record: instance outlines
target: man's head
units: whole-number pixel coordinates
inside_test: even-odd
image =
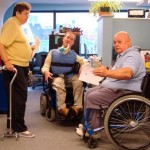
[[[22,24],[26,23],[29,17],[30,12],[31,8],[31,5],[29,3],[23,2],[19,2],[21,3],[16,3],[14,7],[13,13],[13,17],[14,15],[20,22]]]
[[[114,43],[114,47],[115,51],[119,54],[121,53],[130,47],[131,47],[131,40],[127,32],[121,31],[115,34],[113,39]]]
[[[76,36],[72,33],[74,32],[69,31],[67,32],[66,33],[63,39],[63,47],[65,48],[69,47],[69,50],[71,48],[74,43],[74,42],[76,38]]]

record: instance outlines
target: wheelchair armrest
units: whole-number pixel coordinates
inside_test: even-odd
[[[49,90],[50,89],[52,89],[52,79],[48,78],[48,82],[45,81],[45,78],[43,78],[43,90],[46,94]]]

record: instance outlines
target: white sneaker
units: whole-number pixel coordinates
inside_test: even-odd
[[[78,127],[77,129],[76,127],[76,131],[77,135],[80,135],[78,136],[83,137],[84,133],[83,134],[84,128],[83,124],[79,124]]]
[[[76,131],[74,132],[76,132],[78,136],[83,137],[84,136],[84,132],[83,129],[79,128],[76,128]],[[87,131],[85,134],[85,137],[89,137],[89,135]],[[83,126],[83,128],[84,128],[84,127]]]
[[[82,129],[78,128],[76,128],[75,132],[76,132],[78,136],[83,137],[84,134]]]
[[[79,124],[78,127],[79,128],[83,130],[84,128],[83,124]]]
[[[21,137],[30,138],[34,138],[35,136],[36,135],[28,131],[23,131],[25,132],[20,132],[19,135]]]

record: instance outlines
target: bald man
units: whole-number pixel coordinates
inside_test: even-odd
[[[130,38],[127,32],[121,31],[114,35],[113,41],[115,50],[118,55],[117,56],[116,61],[113,65],[109,70],[104,66],[100,66],[99,68],[95,68],[93,72],[94,76],[101,76],[106,78],[102,83],[101,85],[87,90],[85,94],[85,105],[84,103],[85,111],[85,115],[88,108],[92,108],[89,119],[91,123],[90,126],[94,129],[100,126],[100,122],[96,122],[95,118],[98,120],[97,118],[99,114],[100,105],[101,106],[107,106],[118,97],[124,94],[129,93],[133,91],[137,91],[140,92],[141,90],[141,86],[142,80],[146,73],[146,72],[143,61],[140,54],[138,49],[136,47],[132,46],[132,43]],[[76,131],[78,135],[79,128],[77,128],[78,129]]]

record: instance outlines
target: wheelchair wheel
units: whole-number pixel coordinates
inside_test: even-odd
[[[88,147],[91,149],[93,149],[97,147],[98,143],[97,139],[89,138],[88,143]]]
[[[45,115],[47,107],[47,97],[45,93],[41,93],[40,100],[40,111],[41,115]]]
[[[53,108],[48,108],[46,111],[46,120],[50,122],[54,121],[56,118],[56,114]]]
[[[120,150],[144,150],[150,147],[150,100],[144,97],[137,95],[128,95],[119,98],[112,103],[109,107],[106,113],[104,123],[105,130],[108,137],[112,144],[118,148]]]

